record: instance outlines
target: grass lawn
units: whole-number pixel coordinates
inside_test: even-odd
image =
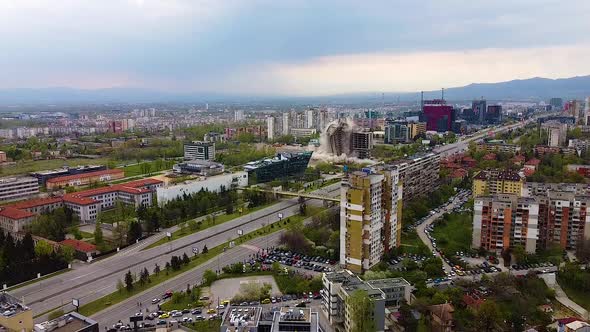
[[[243,213],[235,212],[231,214],[225,214],[219,215],[215,217],[215,223],[210,224],[206,224],[206,222],[202,222],[201,228],[195,230],[191,230],[188,226],[183,230],[178,230],[172,233],[171,240],[165,237],[157,241],[141,250],[146,250],[169,242],[195,233],[206,229],[226,222],[245,215],[262,209],[270,206],[278,202],[273,202],[268,204],[260,206],[250,209],[244,208]]]
[[[161,271],[158,275],[150,274],[150,282],[142,285],[136,282],[132,290],[128,291],[124,289],[121,291],[116,291],[92,302],[84,304],[79,308],[79,312],[86,316],[90,316],[110,306],[123,301],[148,289],[194,268],[206,262],[222,253],[224,248],[229,246],[229,242],[225,242],[213,248],[209,248],[207,254],[201,254],[192,257],[188,265],[183,265],[179,270]],[[318,207],[318,209],[310,209],[310,216],[301,216],[299,215],[290,217],[280,222],[276,222],[259,229],[256,231],[248,233],[239,238],[234,240],[236,245],[264,235],[279,231],[288,227],[288,225],[295,223],[300,223],[305,219],[314,214],[325,210]],[[121,274],[121,280],[125,277]]]
[[[401,245],[403,249],[403,252],[410,254],[422,254],[430,251],[429,250],[428,247],[421,241],[417,234],[415,230],[410,231],[403,231],[401,239]]]
[[[466,252],[471,250],[472,234],[472,217],[469,213],[453,214],[455,213],[449,215],[447,222],[442,220],[435,225],[432,235],[436,240],[438,246],[446,253],[454,253],[458,251]]]
[[[69,166],[88,165],[106,164],[111,160],[107,158],[87,159],[83,158],[74,158],[65,160],[59,159],[31,161],[31,160],[19,162],[15,165],[2,167],[2,176],[9,175],[28,173],[36,171],[59,168],[65,165]]]
[[[183,323],[182,325],[192,330],[200,332],[218,332],[220,328],[221,324],[221,319],[214,319],[216,320],[195,321],[197,322],[189,323]]]
[[[145,161],[140,163],[122,167],[124,171],[125,177],[137,176],[145,174],[143,167],[142,169],[142,164],[150,164],[149,173],[155,173],[163,170],[170,169],[176,161],[172,160],[167,160],[165,161],[161,160],[156,161]]]
[[[564,283],[559,283],[559,284],[569,298],[587,310],[590,311],[590,293],[586,293],[578,289],[575,289],[569,286],[568,286]]]
[[[94,234],[89,232],[81,231],[79,231],[83,238],[93,238],[94,236]]]
[[[193,288],[192,292],[189,296],[184,292],[175,292],[172,298],[171,298],[160,306],[161,310],[165,311],[180,310],[188,308],[196,308],[204,306],[199,300],[200,296],[200,288]]]

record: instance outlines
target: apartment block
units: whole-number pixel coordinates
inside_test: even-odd
[[[523,190],[523,198],[513,194],[476,197],[474,204],[473,235],[472,247],[476,248],[483,247],[488,250],[499,250],[521,245],[525,248],[527,252],[533,253],[540,248],[546,248],[553,244],[558,244],[562,249],[575,250],[582,241],[590,240],[590,215],[587,210],[590,203],[590,197],[587,193],[587,189],[577,184],[532,184]]]
[[[37,178],[27,176],[23,177],[8,177],[0,178],[0,201],[7,200],[15,200],[25,198],[39,193],[39,186]]]
[[[485,195],[504,194],[512,194],[521,195],[525,181],[524,177],[523,177],[516,172],[508,170],[483,170],[476,174],[473,179],[473,196],[476,197]]]
[[[399,246],[401,233],[401,214],[402,188],[399,182],[399,174],[396,167],[386,167],[379,169],[365,169],[361,172],[355,172],[342,182],[341,193],[340,256],[340,264],[350,270],[359,273],[369,269],[380,261],[384,253],[394,247]]]
[[[353,324],[351,320],[350,309],[346,303],[347,298],[356,291],[364,291],[373,301],[372,316],[374,320],[376,331],[385,331],[385,307],[399,306],[403,302],[410,303],[410,299],[412,287],[404,278],[392,278],[368,281],[364,281],[347,269],[339,272],[324,273],[322,279],[323,284],[321,304],[322,309],[328,318],[329,324],[337,330],[346,332],[352,330]]]
[[[207,160],[211,161],[215,159],[215,142],[206,142],[195,141],[188,143],[184,143],[184,160]]]
[[[404,204],[418,197],[427,195],[437,189],[439,185],[440,161],[440,155],[435,153],[429,153],[425,154],[418,154],[406,159],[396,161],[392,164],[398,167],[400,181],[403,186],[403,200]]]
[[[363,159],[367,159],[371,157],[371,151],[374,145],[373,132],[363,131],[361,132],[353,132],[351,136],[353,153],[359,158]]]
[[[483,143],[479,143],[475,146],[477,151],[493,152],[512,153],[520,152],[520,146],[512,144],[507,144],[503,141],[491,141]]]
[[[426,132],[426,122],[410,122],[408,125],[410,133],[410,139],[414,139],[421,134],[427,133]]]
[[[567,124],[555,121],[549,121],[551,122],[546,122],[541,125],[541,129],[547,131],[548,137],[547,145],[554,147],[565,146],[568,126]]]

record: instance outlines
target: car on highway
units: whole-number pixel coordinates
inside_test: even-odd
[[[155,304],[161,301],[160,300],[159,298],[155,298],[151,300],[152,304]]]

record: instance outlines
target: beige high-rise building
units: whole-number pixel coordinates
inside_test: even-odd
[[[378,168],[365,169],[361,172],[354,172],[342,181],[341,194],[340,254],[340,264],[346,268],[356,273],[361,273],[369,269],[380,261],[384,253],[394,247],[399,246],[401,234],[401,218],[402,186],[399,180],[399,174],[396,167],[386,166]]]

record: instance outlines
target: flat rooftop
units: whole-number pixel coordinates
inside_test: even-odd
[[[220,331],[232,332],[236,332],[241,331],[245,328],[256,327],[259,323],[262,311],[262,307],[242,306],[231,306],[226,309],[223,319]]]
[[[7,293],[3,292],[0,295],[0,319],[5,318],[9,318],[20,313],[30,310],[31,309],[25,306],[16,298]]]
[[[92,325],[98,324],[97,322],[89,318],[79,314],[75,312],[71,312],[56,319],[38,324],[35,324],[34,331],[39,332],[75,332]]]

